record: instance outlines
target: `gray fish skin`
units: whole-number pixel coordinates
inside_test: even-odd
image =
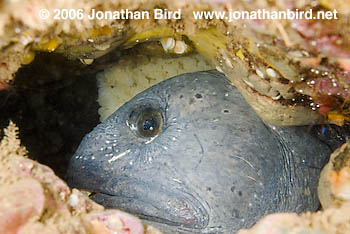
[[[166,233],[233,233],[242,228],[250,227],[265,215],[276,212],[292,212],[315,211],[319,206],[316,191],[320,170],[328,160],[331,148],[305,127],[273,127],[264,123],[248,105],[240,94],[223,74],[213,71],[179,75],[160,83],[139,94],[119,109],[90,133],[85,136],[70,163],[67,176],[69,186],[96,192],[90,198],[109,208],[118,208],[135,214]],[[141,137],[135,129],[135,118],[148,108],[159,111],[164,120],[159,133],[156,137]]]

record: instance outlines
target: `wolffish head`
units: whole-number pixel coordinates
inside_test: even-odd
[[[240,95],[224,76],[217,72],[200,72],[181,75],[162,82],[139,94],[119,109],[90,133],[86,135],[70,163],[67,180],[71,186],[94,192],[92,198],[106,207],[118,208],[137,215],[164,231],[174,233],[178,231],[182,233],[207,233],[234,232],[243,227],[250,226],[265,214],[273,211],[286,210],[290,207],[298,207],[294,209],[317,208],[318,204],[313,197],[302,202],[297,189],[290,190],[290,180],[294,175],[286,176],[278,140],[249,107]],[[305,149],[294,149],[296,153],[308,154]],[[283,192],[289,192],[285,199]],[[316,181],[311,189],[316,188]],[[309,175],[305,170],[303,176]]]
[[[71,161],[68,176],[70,186],[81,188],[95,192],[92,198],[107,207],[119,208],[138,215],[144,219],[190,230],[207,228],[212,212],[203,193],[210,193],[214,190],[215,182],[203,183],[209,178],[214,177],[215,171],[209,172],[214,161],[205,162],[207,143],[202,143],[201,128],[203,118],[207,121],[211,121],[205,112],[215,103],[209,99],[215,99],[221,92],[220,88],[216,87],[218,73],[205,72],[193,74],[186,74],[159,84],[138,95],[119,109],[105,121],[99,125],[90,133],[86,135]],[[225,78],[223,85],[228,82]],[[205,175],[200,171],[206,171]]]

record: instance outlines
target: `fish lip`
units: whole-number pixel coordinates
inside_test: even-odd
[[[83,168],[77,160],[70,164],[66,179],[69,186],[92,193],[89,197],[96,202],[107,208],[112,208],[122,210],[129,213],[134,214],[157,227],[165,226],[165,230],[171,229],[176,230],[180,229],[187,233],[191,233],[195,230],[200,231],[206,229],[209,223],[209,206],[200,196],[187,187],[185,183],[177,180],[176,182],[171,178],[163,178],[153,172],[141,178],[137,175],[137,171],[132,171],[127,175],[118,173],[118,171],[107,173],[102,173],[96,167],[89,165]],[[167,180],[166,184],[157,182],[157,178]],[[148,208],[152,212],[147,212]]]
[[[209,220],[209,216],[205,202],[201,201],[200,197],[179,189],[166,190],[164,185],[158,185],[151,181],[139,180],[133,180],[128,177],[125,181],[119,180],[115,187],[122,187],[116,191],[94,191],[89,197],[93,200],[104,205],[107,208],[116,208],[136,215],[145,220],[155,223],[192,230],[203,230],[208,226]],[[139,188],[146,185],[144,190]],[[128,183],[128,187],[123,186]],[[136,196],[131,194],[136,194]]]
[[[132,214],[137,216],[142,219],[152,222],[174,226],[180,226],[182,225],[178,223],[167,219],[152,215],[143,214],[143,212],[132,212]],[[126,199],[127,200],[126,204],[131,203],[136,201],[144,205],[145,208],[151,204],[148,202],[143,201],[134,199],[135,198],[130,198],[122,196],[118,196],[110,194],[104,193],[98,193],[92,192],[89,196],[92,200],[96,200],[96,196],[97,197],[101,199],[103,197],[113,197],[122,200]]]

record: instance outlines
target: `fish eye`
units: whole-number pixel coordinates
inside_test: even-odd
[[[131,129],[135,131],[139,136],[144,137],[153,137],[157,136],[160,132],[162,128],[163,124],[163,117],[160,111],[154,108],[150,107],[145,107],[147,108],[142,108],[138,110],[134,110],[131,114],[129,118],[129,126],[131,126]]]

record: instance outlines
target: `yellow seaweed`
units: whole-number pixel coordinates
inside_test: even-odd
[[[240,49],[236,52],[236,56],[242,60],[243,62],[245,58],[243,53],[241,49]]]
[[[26,65],[31,63],[34,60],[35,56],[35,52],[32,50],[27,50],[22,59],[22,64]]]
[[[207,59],[215,63],[216,63],[215,58],[219,49],[224,50],[225,50],[226,45],[228,40],[227,37],[220,32],[215,28],[210,28],[205,30],[201,30],[197,32],[192,35],[188,35],[188,37],[193,43],[193,45],[199,53]]]
[[[332,0],[320,0],[320,5],[326,8],[329,8],[331,1]]]
[[[56,38],[52,38],[54,39],[50,39],[48,42],[40,44],[38,46],[34,48],[36,50],[52,52],[55,51],[59,44]]]
[[[127,44],[130,43],[141,41],[148,39],[156,38],[160,38],[173,36],[174,32],[171,28],[163,26],[159,26],[161,27],[156,27],[149,30],[144,31],[136,34],[130,37],[126,42]]]
[[[327,115],[329,122],[340,126],[344,125],[344,121],[349,122],[350,122],[350,117],[342,114],[335,111],[330,111]]]
[[[99,36],[106,36],[112,34],[113,31],[111,27],[105,26],[97,29],[96,28],[92,29],[89,35],[90,37],[95,38]]]

